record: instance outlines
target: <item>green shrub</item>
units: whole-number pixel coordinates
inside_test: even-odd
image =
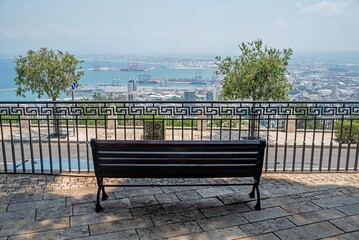
[[[144,138],[146,140],[164,140],[165,138],[165,124],[164,120],[143,120]]]
[[[343,121],[336,121],[335,126],[335,134],[336,138],[338,141],[342,141],[343,143],[356,142],[359,140],[359,120],[345,120]]]

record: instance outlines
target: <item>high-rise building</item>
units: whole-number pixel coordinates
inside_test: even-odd
[[[212,90],[208,91],[206,93],[206,100],[209,101],[213,101],[214,99],[214,94]]]
[[[339,90],[338,86],[333,86],[332,89],[331,96],[332,100],[337,100],[339,97]]]
[[[134,79],[130,79],[128,82],[128,87],[127,91],[128,89],[128,94],[132,94],[130,93],[135,92],[137,91],[137,85],[135,80]]]
[[[196,98],[196,93],[193,91],[185,91],[184,94],[184,100],[187,101],[195,101],[197,97]]]

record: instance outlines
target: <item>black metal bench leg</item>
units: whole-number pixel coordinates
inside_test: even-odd
[[[257,202],[254,208],[256,209],[254,210],[261,210],[260,195],[259,188],[257,184],[255,187],[257,194]]]
[[[104,186],[102,186],[102,200],[107,200],[108,196],[105,191]]]
[[[101,187],[98,187],[97,195],[96,210],[94,211],[99,212],[103,210],[103,208],[100,204],[100,197]]]
[[[249,194],[250,198],[255,198],[255,185],[254,183],[252,190]]]

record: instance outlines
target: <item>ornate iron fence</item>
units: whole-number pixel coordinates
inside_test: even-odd
[[[228,140],[254,138],[263,138],[267,140],[264,171],[358,171],[359,143],[359,102],[239,102],[235,101],[197,102],[175,101],[170,102],[104,101],[100,102],[86,101],[68,102],[0,102],[0,173],[39,173],[88,172],[92,171],[92,159],[89,144],[90,138],[131,140],[148,139],[183,140]]]

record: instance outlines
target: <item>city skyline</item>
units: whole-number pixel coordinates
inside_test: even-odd
[[[359,51],[359,32],[355,30],[359,29],[359,2],[351,0],[312,1],[306,0],[298,2],[281,0],[243,1],[226,0],[222,1],[208,0],[200,0],[192,1],[188,0],[176,1],[155,0],[149,1],[140,0],[126,1],[82,1],[46,1],[42,0],[26,1],[19,1],[0,0],[0,56],[25,54],[27,50],[47,47],[77,54],[220,54],[235,54],[239,52],[237,45],[242,42],[246,42],[261,39],[270,46],[282,49],[290,47],[295,51],[344,51],[355,52]]]

